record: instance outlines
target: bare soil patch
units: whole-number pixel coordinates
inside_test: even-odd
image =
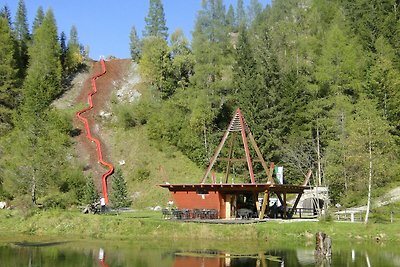
[[[110,154],[109,147],[102,141],[102,128],[103,122],[101,116],[99,115],[101,111],[109,110],[108,103],[110,97],[111,97],[115,82],[121,80],[125,75],[131,63],[130,59],[116,59],[118,60],[105,61],[107,73],[96,80],[97,93],[93,97],[93,109],[83,114],[88,120],[93,137],[99,139],[102,145],[103,156],[104,160],[115,164],[109,156]],[[92,175],[95,181],[96,186],[99,190],[101,187],[101,176],[106,170],[98,161],[96,146],[87,139],[83,124],[79,120],[75,119],[73,125],[75,128],[80,130],[80,134],[75,138],[76,142],[76,149],[78,161],[82,164],[82,168],[86,175]],[[101,66],[99,62],[94,62],[90,74],[83,83],[80,91],[77,95],[74,101],[74,105],[83,103],[87,103],[87,96],[92,91],[91,82],[91,77],[101,72]],[[107,184],[111,184],[109,180]]]

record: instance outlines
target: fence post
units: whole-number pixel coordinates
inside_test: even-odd
[[[393,222],[393,211],[391,211],[391,213],[390,220],[392,224]]]

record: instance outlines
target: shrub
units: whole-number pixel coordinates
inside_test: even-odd
[[[140,167],[136,169],[134,176],[134,180],[141,182],[147,180],[150,176],[150,172],[147,168],[141,167]]]

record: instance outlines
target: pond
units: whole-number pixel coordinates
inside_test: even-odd
[[[0,240],[0,265],[10,267],[28,266],[33,267],[58,266],[72,267],[81,266],[96,266],[119,267],[123,266],[136,267],[154,267],[162,266],[181,267],[185,266],[196,267],[245,267],[320,266],[400,266],[400,252],[397,244],[363,244],[357,243],[333,244],[333,254],[330,259],[318,260],[314,257],[314,249],[313,244],[303,245],[290,243],[271,246],[267,244],[258,244],[241,242],[217,243],[211,241],[205,242],[194,242],[178,243],[171,241],[97,241],[77,241],[71,240],[59,241],[43,238],[36,240],[20,238],[9,238]]]

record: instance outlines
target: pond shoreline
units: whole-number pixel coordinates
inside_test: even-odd
[[[217,224],[186,222],[175,220],[165,220],[159,212],[141,211],[126,213],[97,215],[83,214],[78,211],[53,210],[45,211],[33,211],[27,214],[17,210],[0,210],[0,237],[15,234],[33,236],[55,236],[61,238],[94,239],[121,240],[156,240],[161,239],[177,241],[181,240],[250,241],[262,243],[272,243],[288,241],[305,242],[315,242],[315,232],[322,231],[332,237],[333,243],[337,240],[343,241],[366,242],[400,242],[400,236],[397,223],[389,224],[370,224],[323,221],[310,221],[272,220],[261,223],[247,224]]]

